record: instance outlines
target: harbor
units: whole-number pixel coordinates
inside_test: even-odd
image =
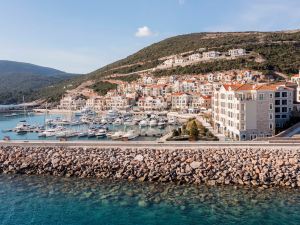
[[[152,113],[140,115],[133,115],[132,113],[110,110],[99,115],[87,108],[77,112],[65,112],[61,114],[44,112],[45,113],[29,112],[19,112],[1,113],[0,116],[1,125],[0,130],[0,138],[8,140],[84,140],[95,140],[99,141],[116,140],[121,140],[152,141],[172,132],[172,130],[180,126],[179,120],[174,117],[169,117],[162,115]]]

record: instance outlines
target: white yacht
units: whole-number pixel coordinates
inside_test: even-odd
[[[124,139],[131,140],[137,138],[139,135],[137,131],[133,130],[130,130],[126,132],[122,137]]]
[[[123,137],[124,133],[125,132],[119,131],[115,132],[115,133],[111,135],[111,139],[116,140],[121,139]]]
[[[44,131],[40,134],[39,135],[40,137],[44,136],[45,137],[49,137],[56,136],[56,134],[61,132],[66,130],[64,129],[66,128],[59,126],[55,128],[48,129]]]
[[[158,125],[157,122],[157,120],[155,119],[151,119],[149,123],[150,127],[154,127]]]
[[[117,118],[113,123],[113,125],[118,126],[122,125],[123,123],[123,119],[121,118]]]
[[[108,110],[107,114],[105,115],[110,119],[114,119],[118,116],[118,112],[115,110]]]
[[[177,119],[174,117],[172,117],[168,119],[168,124],[172,125],[176,125],[177,123]]]
[[[108,132],[104,129],[99,129],[96,133],[95,131],[95,136],[98,137],[105,137],[107,133]]]
[[[124,125],[128,126],[132,126],[136,124],[135,123],[132,119],[128,119],[124,121]]]
[[[159,128],[164,128],[166,126],[166,122],[164,120],[160,120],[157,125],[158,125]]]
[[[80,138],[81,137],[87,137],[89,133],[85,131],[82,131],[78,133],[78,137]]]
[[[88,136],[89,138],[97,136],[95,135],[96,133],[97,132],[93,130],[89,130],[88,132]]]
[[[139,123],[140,128],[141,127],[145,127],[148,126],[148,121],[146,120],[141,120]]]
[[[19,134],[28,132],[30,129],[30,125],[24,120],[25,121],[20,121],[15,128],[14,131]]]

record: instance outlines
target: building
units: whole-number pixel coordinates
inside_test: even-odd
[[[86,104],[86,100],[80,96],[76,96],[66,95],[68,96],[64,96],[60,101],[60,105],[58,107],[59,109],[70,110],[79,110],[85,106]]]
[[[200,94],[193,94],[192,97],[192,106],[195,110],[195,108],[200,109],[206,109],[206,110],[211,108],[211,96],[208,96]]]
[[[268,137],[274,135],[276,127],[282,127],[290,118],[293,101],[293,89],[282,85],[274,84],[270,85],[242,84],[231,84],[227,85],[223,85],[213,93],[212,111],[215,131],[216,130],[235,140],[251,140],[260,137]]]
[[[197,61],[201,60],[201,56],[202,57],[200,53],[196,53],[188,56],[189,61]]]
[[[246,55],[246,50],[244,49],[230,49],[232,50],[228,50],[230,51],[228,52],[230,56],[235,57],[242,56]]]
[[[188,109],[191,104],[192,100],[192,96],[189,94],[181,92],[176,92],[178,93],[173,93],[171,96],[171,106],[173,110],[188,110]]]
[[[222,54],[220,52],[214,51],[210,51],[208,52],[203,52],[203,58],[206,59],[213,59],[217,58]]]

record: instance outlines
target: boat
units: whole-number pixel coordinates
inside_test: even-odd
[[[139,136],[138,132],[137,132],[134,130],[130,130],[128,131],[121,137],[126,140],[131,140],[137,138]]]
[[[61,126],[59,126],[55,128],[51,128],[44,131],[38,136],[42,137],[51,137],[55,136],[59,133],[65,131],[65,128]]]
[[[172,125],[176,125],[177,123],[177,122],[176,118],[172,117],[168,119],[168,124]]]
[[[30,125],[24,120],[22,121],[20,121],[14,129],[14,133],[15,132],[18,134],[23,134],[29,132],[30,128]]]
[[[146,120],[141,120],[139,123],[140,128],[141,127],[145,127],[148,126],[148,121]]]
[[[115,132],[115,133],[111,135],[111,139],[116,140],[121,139],[123,137],[124,133],[125,132],[119,131]]]
[[[136,117],[132,119],[134,120],[133,121],[134,125],[139,124],[139,122],[142,120],[140,118]]]
[[[117,118],[113,123],[114,126],[119,126],[123,124],[123,119],[121,118]]]
[[[95,135],[96,131],[92,130],[89,130],[88,132],[88,136],[89,138],[94,137],[95,137]]]
[[[103,117],[100,122],[102,123],[100,124],[107,124],[108,122],[108,120],[104,117]]]
[[[124,121],[124,125],[128,126],[132,126],[136,124],[135,123],[133,120],[129,119],[128,119]]]
[[[84,131],[80,132],[79,131],[78,136],[79,138],[83,137],[87,137],[89,133]]]
[[[154,127],[158,125],[157,122],[157,120],[155,119],[151,119],[149,123],[150,127]]]
[[[108,120],[110,119],[114,119],[119,116],[118,115],[119,113],[115,110],[108,110],[106,114],[106,118],[107,116]]]
[[[95,135],[96,137],[100,137],[101,138],[106,136],[107,132],[105,129],[98,129],[100,130],[96,131]]]
[[[159,128],[164,128],[166,126],[166,122],[162,120],[160,120],[157,125],[158,125]]]
[[[107,132],[106,134],[107,138],[108,136],[110,139],[113,134],[113,132]]]

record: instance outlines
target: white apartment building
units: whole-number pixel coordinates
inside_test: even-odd
[[[87,107],[94,110],[94,111],[99,112],[105,110],[106,105],[105,98],[106,97],[100,96],[94,96],[96,97],[92,97],[88,99],[87,98],[86,105]]]
[[[179,92],[177,93],[173,93],[171,96],[171,106],[173,110],[188,110],[189,106],[190,106],[192,101],[192,97],[191,95],[186,93]]]
[[[293,94],[293,89],[283,86],[274,84],[272,85],[235,84],[228,85],[223,85],[213,93],[212,110],[215,130],[235,140],[251,140],[260,137],[266,137],[274,135],[276,126],[279,127],[283,125],[290,117],[292,108]]]
[[[196,54],[189,55],[188,58],[190,61],[197,61],[201,60],[202,55],[199,53],[194,53]]]
[[[244,49],[230,49],[232,50],[228,50],[230,51],[228,52],[230,56],[235,57],[239,56],[243,56],[246,55],[246,50]]]
[[[67,95],[68,96],[64,96],[60,101],[60,105],[58,107],[59,109],[70,110],[79,110],[86,105],[86,100],[82,98],[77,96],[73,96]]]
[[[214,59],[220,56],[222,54],[220,52],[214,51],[210,51],[208,52],[203,52],[203,58],[206,59]]]
[[[210,97],[213,93],[213,84],[208,82],[200,84],[199,85],[199,92],[203,95],[210,95]]]
[[[158,98],[153,97],[149,96],[145,97],[138,98],[137,105],[140,110],[148,111],[155,110],[161,111],[159,110],[164,110],[168,108],[168,105],[166,101],[162,97]]]

